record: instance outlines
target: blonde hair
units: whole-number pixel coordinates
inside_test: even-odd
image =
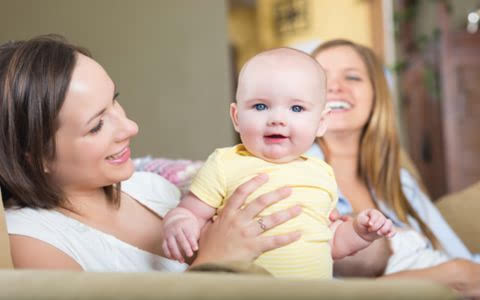
[[[351,47],[359,56],[365,64],[374,93],[373,107],[368,120],[361,134],[358,164],[359,176],[375,191],[378,201],[382,201],[392,208],[402,222],[408,223],[407,216],[412,216],[418,223],[423,233],[432,243],[437,248],[438,242],[432,232],[412,207],[404,195],[400,178],[400,144],[395,123],[395,117],[392,100],[384,73],[383,64],[377,57],[371,49],[347,40],[337,39],[323,43],[311,53],[314,58],[321,52],[335,47],[346,46]],[[328,147],[321,137],[318,142],[325,152],[328,159]]]

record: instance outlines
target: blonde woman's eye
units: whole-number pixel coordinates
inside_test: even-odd
[[[346,79],[349,80],[357,81],[361,81],[361,78],[357,76],[347,76]]]
[[[292,111],[295,112],[302,112],[304,109],[305,108],[299,105],[293,105],[291,108]]]
[[[103,126],[103,120],[101,119],[97,125],[93,128],[90,131],[91,134],[95,134],[99,132]]]

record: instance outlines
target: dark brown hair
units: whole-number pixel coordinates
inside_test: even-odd
[[[45,170],[45,164],[55,159],[55,134],[59,127],[58,116],[64,101],[75,65],[78,53],[91,57],[90,53],[86,49],[69,44],[63,37],[56,35],[45,35],[22,41],[13,41],[0,45],[0,184],[10,198],[3,200],[6,207],[25,207],[49,209],[65,205],[68,201],[61,189]],[[118,204],[119,184],[115,190],[112,185],[105,188],[108,197],[113,203]]]

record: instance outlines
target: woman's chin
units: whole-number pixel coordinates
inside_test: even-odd
[[[113,183],[117,183],[128,179],[132,176],[135,171],[135,168],[133,163],[130,159],[129,161],[120,166],[116,166],[116,168],[115,169],[110,171],[110,176],[108,177],[112,178],[112,181],[116,181]]]

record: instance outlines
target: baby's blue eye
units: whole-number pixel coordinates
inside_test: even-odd
[[[291,108],[292,111],[295,112],[300,112],[304,110],[304,108],[302,106],[298,105],[293,105]]]
[[[254,107],[257,111],[262,111],[267,109],[267,106],[265,104],[259,103],[260,104],[255,104]]]

